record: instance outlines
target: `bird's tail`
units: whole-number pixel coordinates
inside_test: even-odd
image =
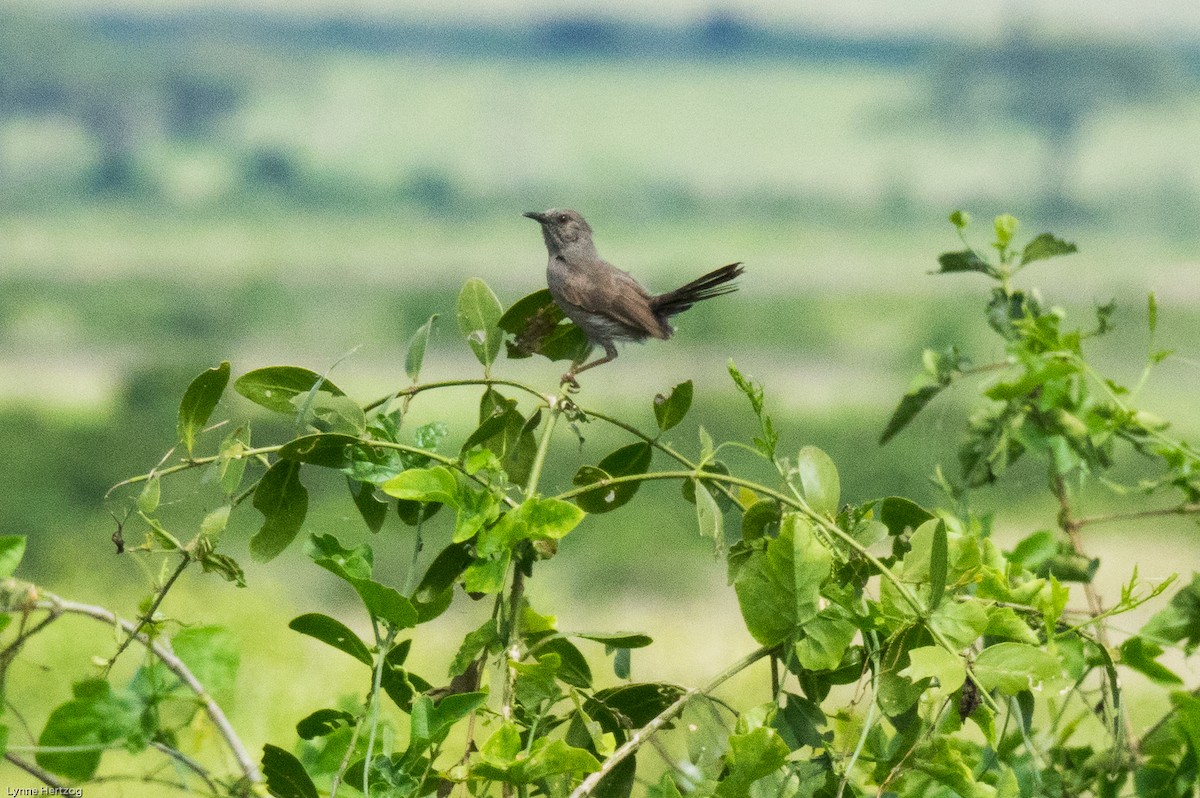
[[[733,292],[737,290],[737,286],[730,282],[743,273],[742,265],[739,261],[717,269],[673,291],[652,298],[652,306],[657,315],[669,317],[689,309],[694,303]]]

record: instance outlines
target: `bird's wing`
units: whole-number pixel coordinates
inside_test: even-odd
[[[570,276],[562,287],[565,299],[589,312],[609,317],[635,330],[655,338],[669,338],[670,330],[655,314],[651,305],[651,295],[633,278],[626,272],[601,261],[602,269],[595,269],[590,279],[576,273]]]

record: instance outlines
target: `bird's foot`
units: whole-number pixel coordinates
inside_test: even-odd
[[[568,386],[568,393],[576,393],[580,390],[580,386],[576,378],[575,373],[570,371],[562,375],[561,384]]]

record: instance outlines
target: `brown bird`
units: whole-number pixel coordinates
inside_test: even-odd
[[[733,263],[715,270],[673,291],[653,296],[630,275],[600,258],[592,238],[592,229],[578,212],[565,209],[553,209],[543,212],[526,212],[525,216],[540,223],[548,252],[547,281],[551,295],[566,316],[583,330],[592,344],[604,348],[604,356],[585,364],[576,361],[562,378],[576,387],[575,375],[617,358],[616,340],[643,341],[648,338],[667,339],[675,332],[669,321],[671,317],[688,309],[696,302],[733,292],[738,287],[730,282],[743,273],[742,263]]]

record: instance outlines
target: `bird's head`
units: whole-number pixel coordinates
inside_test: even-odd
[[[556,255],[568,250],[583,248],[592,248],[591,227],[577,211],[566,209],[551,209],[543,212],[527,212],[523,215],[538,222],[541,226],[547,247],[551,255]]]

